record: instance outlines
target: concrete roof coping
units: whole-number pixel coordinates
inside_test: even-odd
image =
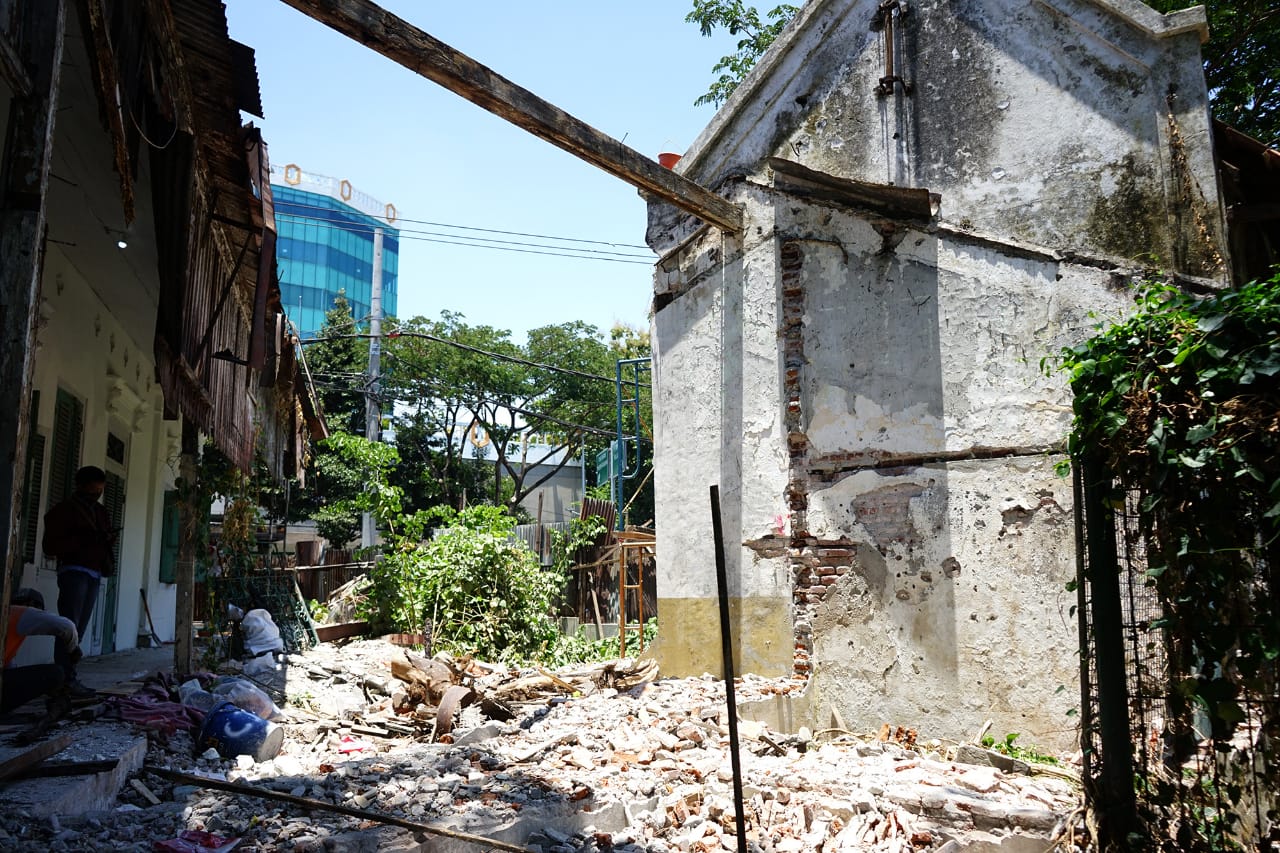
[[[701,158],[742,111],[746,110],[764,87],[769,77],[784,64],[791,52],[801,45],[804,34],[830,11],[835,25],[865,0],[811,0],[806,2],[702,131],[674,169],[681,174],[695,172]],[[1084,0],[1113,15],[1154,38],[1161,39],[1196,31],[1202,44],[1208,40],[1209,34],[1206,9],[1201,5],[1165,14],[1158,12],[1139,0]],[[1049,5],[1053,0],[1041,0]]]
[[[1200,5],[1164,14],[1153,9],[1139,0],[1087,0],[1095,5],[1123,19],[1144,32],[1156,38],[1167,38],[1190,32],[1198,32],[1202,44],[1208,40],[1209,34],[1206,8]]]

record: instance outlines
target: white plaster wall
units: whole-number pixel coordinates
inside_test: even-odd
[[[165,623],[165,595],[155,580],[159,558],[160,506],[153,495],[173,479],[164,463],[162,405],[152,354],[139,348],[99,293],[113,287],[104,281],[92,288],[86,278],[95,271],[79,269],[55,243],[50,243],[46,258],[33,384],[41,393],[39,411],[34,413],[33,427],[46,437],[44,476],[41,493],[39,535],[43,535],[43,517],[49,507],[49,464],[57,390],[62,387],[81,400],[84,410],[80,465],[95,465],[124,476],[126,493],[124,528],[121,534],[121,564],[118,568],[115,648],[124,649],[136,646],[141,606],[140,588],[149,583],[153,616],[159,632]],[[50,611],[57,611],[56,563],[37,548],[36,563],[23,566],[22,585],[40,589]],[[104,585],[82,645],[88,655],[100,652],[104,646],[101,633],[107,594]],[[104,457],[109,430],[126,442],[126,469]],[[39,642],[23,650],[24,660],[49,654]],[[172,593],[167,604],[169,627],[163,639],[172,639]],[[138,327],[138,318],[130,318],[128,326]]]
[[[769,208],[750,204],[755,241],[743,247],[716,233],[707,236],[708,243],[690,246],[686,254],[696,256],[708,251],[730,262],[656,314],[653,323],[655,436],[655,468],[658,593],[661,598],[713,598],[717,596],[708,487],[719,485],[730,595],[739,598],[780,596],[789,600],[789,579],[785,561],[762,559],[738,543],[774,532],[778,518],[789,513],[783,495],[787,482],[788,463],[779,397],[781,381],[776,253]]]
[[[873,92],[884,71],[885,51],[881,35],[870,28],[878,4],[872,0],[818,0],[805,6],[796,21],[718,114],[676,169],[712,187],[730,175],[758,173],[766,156],[784,157],[831,175],[902,186],[925,187],[942,195],[940,220],[959,227],[1053,247],[1120,259],[1159,259],[1160,264],[1192,274],[1220,277],[1223,271],[1213,244],[1223,232],[1199,44],[1202,11],[1161,16],[1141,5],[1090,0],[921,0],[899,24],[897,68],[915,87],[880,98]],[[669,209],[651,205],[651,237],[675,223]],[[1175,207],[1184,210],[1182,222],[1169,216]]]
[[[1065,589],[1074,572],[1071,482],[1053,473],[1054,458],[1027,457],[934,465],[899,473],[864,471],[811,494],[810,527],[816,537],[848,537],[859,543],[858,566],[838,582],[814,613],[814,672],[809,691],[810,707],[824,720],[833,706],[854,730],[875,730],[883,723],[928,729],[929,735],[967,740],[991,718],[995,737],[1020,731],[1023,743],[1066,749],[1075,743],[1077,717],[1068,712],[1079,707],[1076,596]],[[850,509],[857,501],[884,489],[910,496],[908,514],[915,538],[881,542],[885,530]]]
[[[1132,305],[1129,295],[1103,272],[1042,257],[1016,256],[962,237],[908,231],[894,250],[884,252],[882,239],[859,217],[823,210],[825,237],[804,242],[805,431],[814,455],[857,453],[867,459],[991,448],[1043,449],[1062,440],[1071,420],[1071,397],[1063,377],[1045,375],[1041,362],[1082,339],[1098,323],[1123,316]],[[804,209],[802,215],[787,219],[785,227],[797,233],[812,230],[813,210]]]

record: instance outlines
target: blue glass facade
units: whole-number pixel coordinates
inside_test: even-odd
[[[384,316],[395,315],[397,308],[399,230],[330,196],[272,183],[277,229],[277,260],[283,308],[305,339],[317,335],[340,290],[344,292],[357,323],[367,323],[370,313],[372,282],[374,232],[377,227],[383,228],[382,307]]]

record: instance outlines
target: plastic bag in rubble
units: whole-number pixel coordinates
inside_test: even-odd
[[[180,702],[184,705],[197,708],[208,713],[219,700],[212,694],[204,690],[198,679],[191,679],[179,686],[178,690]]]
[[[257,657],[251,658],[244,663],[242,670],[245,676],[257,679],[271,675],[278,670],[277,660],[274,653],[266,653]]]
[[[283,651],[283,643],[279,628],[275,624],[269,612],[263,609],[254,609],[247,612],[241,623],[244,639],[244,645],[247,653],[254,656],[271,651]]]
[[[230,677],[222,679],[210,692],[216,701],[230,701],[241,709],[252,713],[265,720],[270,720],[282,715],[281,711],[267,694],[249,681],[241,678]]]

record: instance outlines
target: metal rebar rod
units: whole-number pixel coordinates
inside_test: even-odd
[[[200,787],[248,796],[279,801],[306,808],[322,810],[468,842],[488,848],[510,851],[514,853],[534,853],[530,848],[478,835],[425,824],[375,812],[329,803],[321,800],[306,798],[262,788],[202,777],[151,765],[145,765],[144,770],[160,777]]]
[[[743,787],[737,721],[737,713],[734,683],[735,675],[733,663],[726,563],[721,517],[718,486],[712,484],[710,491],[717,583],[718,587],[725,688],[728,708],[728,720],[735,814],[735,822],[738,853],[747,853],[743,793]]]

